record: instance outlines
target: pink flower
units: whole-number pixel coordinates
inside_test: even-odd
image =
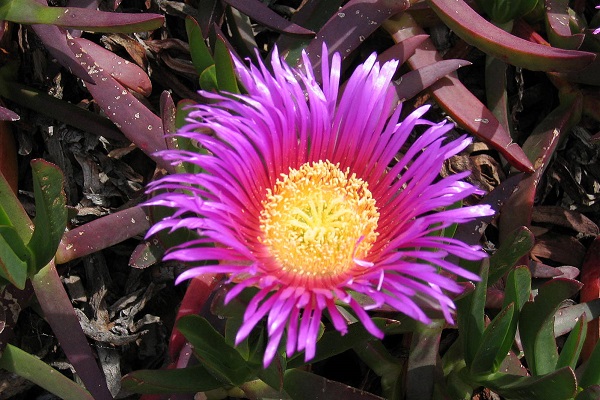
[[[196,264],[218,259],[218,265],[192,267],[178,277],[177,283],[208,272],[226,274],[232,286],[225,299],[229,301],[249,286],[259,289],[248,305],[235,342],[242,342],[265,316],[269,339],[264,356],[265,367],[270,364],[286,331],[286,355],[305,350],[305,360],[313,359],[323,313],[341,334],[346,334],[348,321],[341,305],[351,312],[370,333],[380,339],[383,335],[365,311],[385,305],[424,323],[431,321],[414,299],[439,308],[450,322],[454,303],[446,293],[459,293],[462,289],[449,274],[477,281],[479,277],[443,259],[450,254],[474,261],[486,257],[481,248],[433,234],[446,227],[494,213],[487,204],[443,210],[480,190],[462,180],[469,172],[438,179],[444,161],[470,145],[468,136],[449,141],[444,135],[454,126],[445,122],[435,124],[421,118],[429,107],[420,107],[402,121],[391,80],[398,63],[394,61],[379,65],[374,54],[355,70],[342,92],[340,88],[340,56],[336,53],[330,61],[325,45],[322,54],[322,87],[315,80],[310,60],[304,55],[304,68],[290,69],[274,50],[271,73],[263,63],[249,68],[235,60],[236,71],[248,95],[201,93],[213,103],[196,105],[179,135],[198,143],[204,151],[168,150],[160,154],[168,161],[198,165],[203,173],[182,173],[165,177],[150,185],[149,190],[164,190],[146,204],[174,208],[174,215],[155,224],[149,235],[161,230],[185,228],[199,232],[200,238],[169,250],[164,259]],[[423,132],[408,148],[407,139],[417,125],[424,127]],[[359,303],[352,293],[360,293],[370,304]]]
[[[597,34],[600,33],[600,28],[598,28],[594,30],[593,33],[593,34]],[[594,8],[600,9],[600,5],[599,5]]]

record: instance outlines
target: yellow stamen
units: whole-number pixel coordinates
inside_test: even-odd
[[[260,217],[260,227],[263,233],[261,240],[282,271],[297,276],[330,277],[339,276],[356,265],[352,259],[364,259],[379,235],[376,231],[379,214],[374,200],[366,182],[353,175],[349,176],[349,170],[343,171],[329,161],[320,161],[315,163],[305,163],[298,170],[290,168],[289,174],[282,174],[282,178],[277,180],[274,188],[268,190]]]

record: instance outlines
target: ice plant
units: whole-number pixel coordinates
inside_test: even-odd
[[[174,208],[173,215],[153,225],[149,236],[161,230],[185,228],[199,232],[199,237],[170,250],[164,258],[198,265],[209,260],[219,260],[217,265],[191,267],[177,278],[178,282],[209,272],[226,274],[231,285],[225,301],[229,301],[249,286],[259,288],[247,307],[236,341],[241,343],[265,316],[269,338],[264,356],[265,367],[272,361],[285,331],[288,335],[285,347],[288,355],[304,350],[306,360],[313,358],[323,313],[338,332],[346,333],[348,321],[344,306],[376,337],[384,336],[365,311],[385,305],[426,324],[430,320],[420,306],[437,307],[450,322],[454,305],[447,293],[461,292],[454,275],[474,280],[479,277],[443,259],[448,253],[474,261],[485,256],[481,248],[435,234],[445,227],[493,213],[488,205],[444,209],[480,190],[462,180],[469,172],[438,179],[443,161],[467,147],[471,140],[465,136],[449,141],[444,135],[454,126],[444,122],[435,124],[421,118],[429,107],[420,107],[402,121],[391,80],[399,62],[391,61],[379,66],[374,54],[355,70],[342,91],[340,87],[340,54],[329,59],[324,45],[322,56],[322,87],[316,82],[310,61],[304,54],[302,68],[294,69],[285,64],[274,50],[271,73],[263,63],[249,68],[236,60],[236,69],[247,95],[201,93],[212,103],[195,105],[179,136],[191,139],[206,151],[167,150],[160,155],[173,163],[192,163],[203,169],[201,174],[182,173],[165,177],[151,184],[149,191],[162,191],[147,204]],[[416,125],[422,126],[423,133],[408,147],[406,142]],[[362,293],[360,304],[352,293]]]

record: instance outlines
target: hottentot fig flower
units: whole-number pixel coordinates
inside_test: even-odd
[[[235,340],[239,344],[265,316],[268,339],[263,359],[265,367],[270,364],[286,332],[285,350],[288,356],[304,349],[306,361],[314,357],[321,320],[325,317],[340,334],[347,333],[347,310],[373,335],[381,339],[383,332],[370,320],[367,310],[387,306],[426,324],[430,320],[420,305],[427,304],[441,310],[446,320],[452,321],[453,302],[448,294],[462,291],[454,276],[475,280],[479,277],[444,259],[448,254],[475,261],[486,256],[480,247],[435,234],[444,228],[494,213],[488,205],[453,208],[448,207],[480,191],[463,180],[469,172],[438,178],[444,161],[467,147],[472,140],[465,136],[449,141],[445,135],[453,126],[449,122],[433,123],[422,118],[429,107],[420,107],[400,122],[400,108],[391,81],[399,63],[395,60],[379,65],[374,54],[356,68],[344,86],[340,87],[341,59],[339,53],[330,58],[324,45],[321,58],[322,84],[316,82],[310,60],[303,54],[303,68],[292,68],[282,60],[274,49],[270,71],[264,63],[248,67],[234,59],[236,71],[247,95],[200,93],[211,102],[194,105],[178,136],[193,140],[203,151],[167,150],[160,155],[171,162],[195,164],[202,172],[168,175],[148,186],[159,193],[146,204],[173,208],[174,214],[156,223],[148,233],[185,228],[198,232],[197,238],[169,250],[163,259],[178,260],[192,266],[178,277],[177,283],[205,273],[223,273],[232,285],[225,298],[226,303],[249,287],[259,288],[245,309],[244,320]],[[424,131],[407,147],[408,137],[418,124]],[[218,260],[217,264],[200,266],[210,260]]]

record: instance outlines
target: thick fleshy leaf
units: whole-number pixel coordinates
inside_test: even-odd
[[[443,0],[426,0],[444,23],[466,42],[477,47],[484,52],[515,66],[538,71],[563,72],[579,70],[590,64],[596,57],[594,53],[571,50],[564,50],[532,43],[512,35],[487,21],[476,12],[463,0],[458,0],[451,2]]]
[[[485,330],[482,337],[481,343],[474,357],[470,370],[472,374],[479,375],[497,372],[500,365],[511,346],[514,340],[517,325],[514,316],[515,312],[515,303],[510,303],[496,316]]]
[[[570,332],[578,321],[578,319],[583,313],[589,322],[600,317],[600,298],[597,299],[584,303],[577,304],[562,308],[555,315],[554,327],[555,335],[556,337],[561,336]]]
[[[538,294],[533,302],[526,303],[521,310],[519,325],[523,349],[531,374],[540,376],[547,374],[555,370],[558,359],[558,353],[553,329],[554,323],[554,315],[561,302],[577,293],[581,288],[581,284],[577,281],[561,278],[556,278],[541,286]]]
[[[326,1],[315,1],[303,2],[302,6],[292,15],[291,21],[315,32],[319,31],[332,16],[339,11],[343,0],[328,0]],[[300,58],[301,52],[306,46],[310,42],[311,38],[307,36],[280,35],[277,40],[276,44],[280,52],[285,58],[290,65],[296,64]]]
[[[411,3],[407,0],[390,1],[386,0],[351,0],[337,11],[329,20],[318,33],[316,38],[307,46],[306,51],[313,67],[316,78],[320,81],[321,67],[321,58],[322,44],[326,42],[330,55],[338,51],[343,59],[350,54],[388,18],[407,9]]]
[[[109,247],[125,240],[144,233],[150,226],[149,219],[144,209],[140,206],[135,206],[123,210],[97,219],[85,224],[65,233],[56,252],[56,263],[61,264]]]
[[[481,344],[482,337],[484,332],[484,311],[485,307],[487,283],[489,270],[489,260],[483,259],[480,276],[481,280],[476,286],[475,291],[456,301],[457,313],[457,321],[464,351],[464,356],[467,366],[471,365]]]
[[[285,391],[290,395],[293,400],[333,399],[358,400],[382,400],[382,398],[367,392],[338,382],[332,381],[317,375],[297,369],[290,369],[285,372],[284,385]]]
[[[39,304],[46,319],[69,361],[73,366],[78,376],[96,400],[112,400],[112,396],[108,389],[103,372],[98,365],[75,313],[70,299],[67,294],[53,262],[52,261],[32,277],[31,281]]]
[[[224,337],[219,334],[205,319],[196,315],[188,315],[180,318],[177,323],[177,328],[194,347],[194,352],[202,364],[212,375],[225,384],[233,384],[238,385],[243,383],[248,379],[252,372],[252,370],[244,359],[236,349],[227,344]]]
[[[575,375],[571,368],[567,367],[552,372],[546,375],[537,377],[525,377],[503,374],[498,374],[485,381],[485,385],[506,398],[514,400],[529,400],[533,399],[556,400],[567,400],[573,397],[577,388],[577,383]]]
[[[436,364],[439,356],[439,350],[441,334],[445,324],[444,320],[438,320],[426,325],[421,324],[419,327],[412,335],[406,374],[406,400],[428,399],[433,398],[434,388],[436,381],[436,377],[440,375],[439,366]]]
[[[0,279],[0,286],[3,286],[8,281],[20,289],[24,289],[27,276],[28,266],[27,259],[20,254],[18,249],[25,246],[13,227],[7,226],[0,226]]]
[[[224,0],[224,2],[244,13],[259,23],[268,27],[278,32],[296,35],[314,35],[314,32],[297,25],[285,19],[269,8],[263,3],[257,0]]]
[[[524,226],[516,229],[507,236],[500,247],[490,258],[490,272],[488,280],[490,285],[496,282],[502,277],[517,263],[519,259],[528,254],[533,247],[535,242],[535,238],[531,231]]]
[[[580,293],[580,302],[583,303],[600,299],[600,236],[597,236],[587,251],[582,267],[580,280],[584,285]],[[600,333],[600,322],[598,318],[589,319],[587,330],[588,336],[585,340],[582,356],[584,360],[588,359],[599,341]]]
[[[181,369],[151,370],[138,370],[130,373],[123,377],[121,382],[123,389],[134,393],[147,394],[197,393],[216,389],[224,386],[224,383],[216,379],[201,365],[198,365]]]
[[[124,86],[146,97],[150,95],[152,90],[152,85],[149,77],[145,71],[136,64],[126,60],[120,57],[113,52],[106,49],[86,39],[79,38],[72,39],[94,60],[95,64],[109,74],[116,80]]]
[[[575,369],[585,340],[587,323],[584,313],[579,318],[574,328],[569,335],[561,350],[557,364],[557,368],[568,367]]]
[[[89,9],[70,7],[50,7],[40,4],[34,0],[9,0],[3,2],[0,12],[0,19],[28,25],[37,24],[48,24],[68,28],[75,28],[86,31],[95,32],[104,32],[127,33],[153,30],[162,26],[164,19],[163,15],[146,13],[130,14],[107,12]]]
[[[4,107],[0,107],[0,120],[5,121],[16,121],[20,119],[20,116],[14,112]]]
[[[214,64],[214,61],[210,51],[204,40],[201,29],[196,20],[190,17],[186,17],[185,24],[192,62],[198,74],[199,75],[210,66]]]
[[[503,306],[506,306],[511,303],[515,303],[515,308],[517,312],[520,312],[524,304],[530,299],[531,289],[531,274],[529,268],[526,266],[517,266],[508,273],[505,284],[505,297]]]
[[[456,70],[461,67],[472,64],[468,61],[452,59],[437,62],[433,64],[416,69],[405,74],[395,82],[396,92],[400,102],[411,98],[437,81],[446,75]]]
[[[0,173],[0,225],[5,225],[14,227],[19,236],[23,242],[28,242],[32,236],[33,230],[33,225],[28,215],[21,204],[15,193],[1,172]]]
[[[162,167],[172,173],[174,168],[160,157],[156,156],[157,151],[166,149],[166,143],[164,137],[161,119],[152,112],[106,71],[95,64],[95,60],[74,40],[70,40],[69,43],[74,56],[87,70],[89,76],[93,79],[94,83],[86,86],[110,120],[114,122],[121,131],[145,153],[154,160]]]
[[[228,49],[227,45],[225,43],[225,39],[219,36],[216,41],[214,54],[215,62],[215,68],[216,78],[219,90],[231,93],[239,93],[240,91],[237,82],[237,78],[233,66],[232,56]]]
[[[578,49],[583,42],[585,35],[583,34],[572,34],[571,31],[569,22],[570,18],[568,10],[569,6],[569,0],[545,0],[545,10],[546,14],[545,18],[547,35],[552,46],[567,49]]]
[[[514,166],[519,170],[529,172],[534,171],[531,163],[520,147],[515,143],[490,110],[485,107],[460,81],[455,74],[450,74],[430,86],[431,93],[440,105],[459,125],[481,140],[489,144],[496,149]],[[382,25],[392,36],[397,43],[415,35],[426,34],[409,13],[403,13],[389,19]],[[436,51],[435,46],[431,40],[427,39],[420,45],[415,53],[407,62],[413,70],[443,60],[442,56]]]
[[[30,274],[36,273],[38,269],[44,267],[54,256],[66,228],[67,218],[66,197],[63,190],[64,184],[64,176],[58,167],[42,159],[36,159],[31,162],[36,210],[36,216],[34,220],[35,227],[31,239],[27,245],[34,257],[34,264],[30,266]]]
[[[22,377],[30,381],[62,399],[67,400],[95,400],[88,391],[53,368],[45,362],[34,356],[10,344],[6,346],[0,360],[0,368]]]

